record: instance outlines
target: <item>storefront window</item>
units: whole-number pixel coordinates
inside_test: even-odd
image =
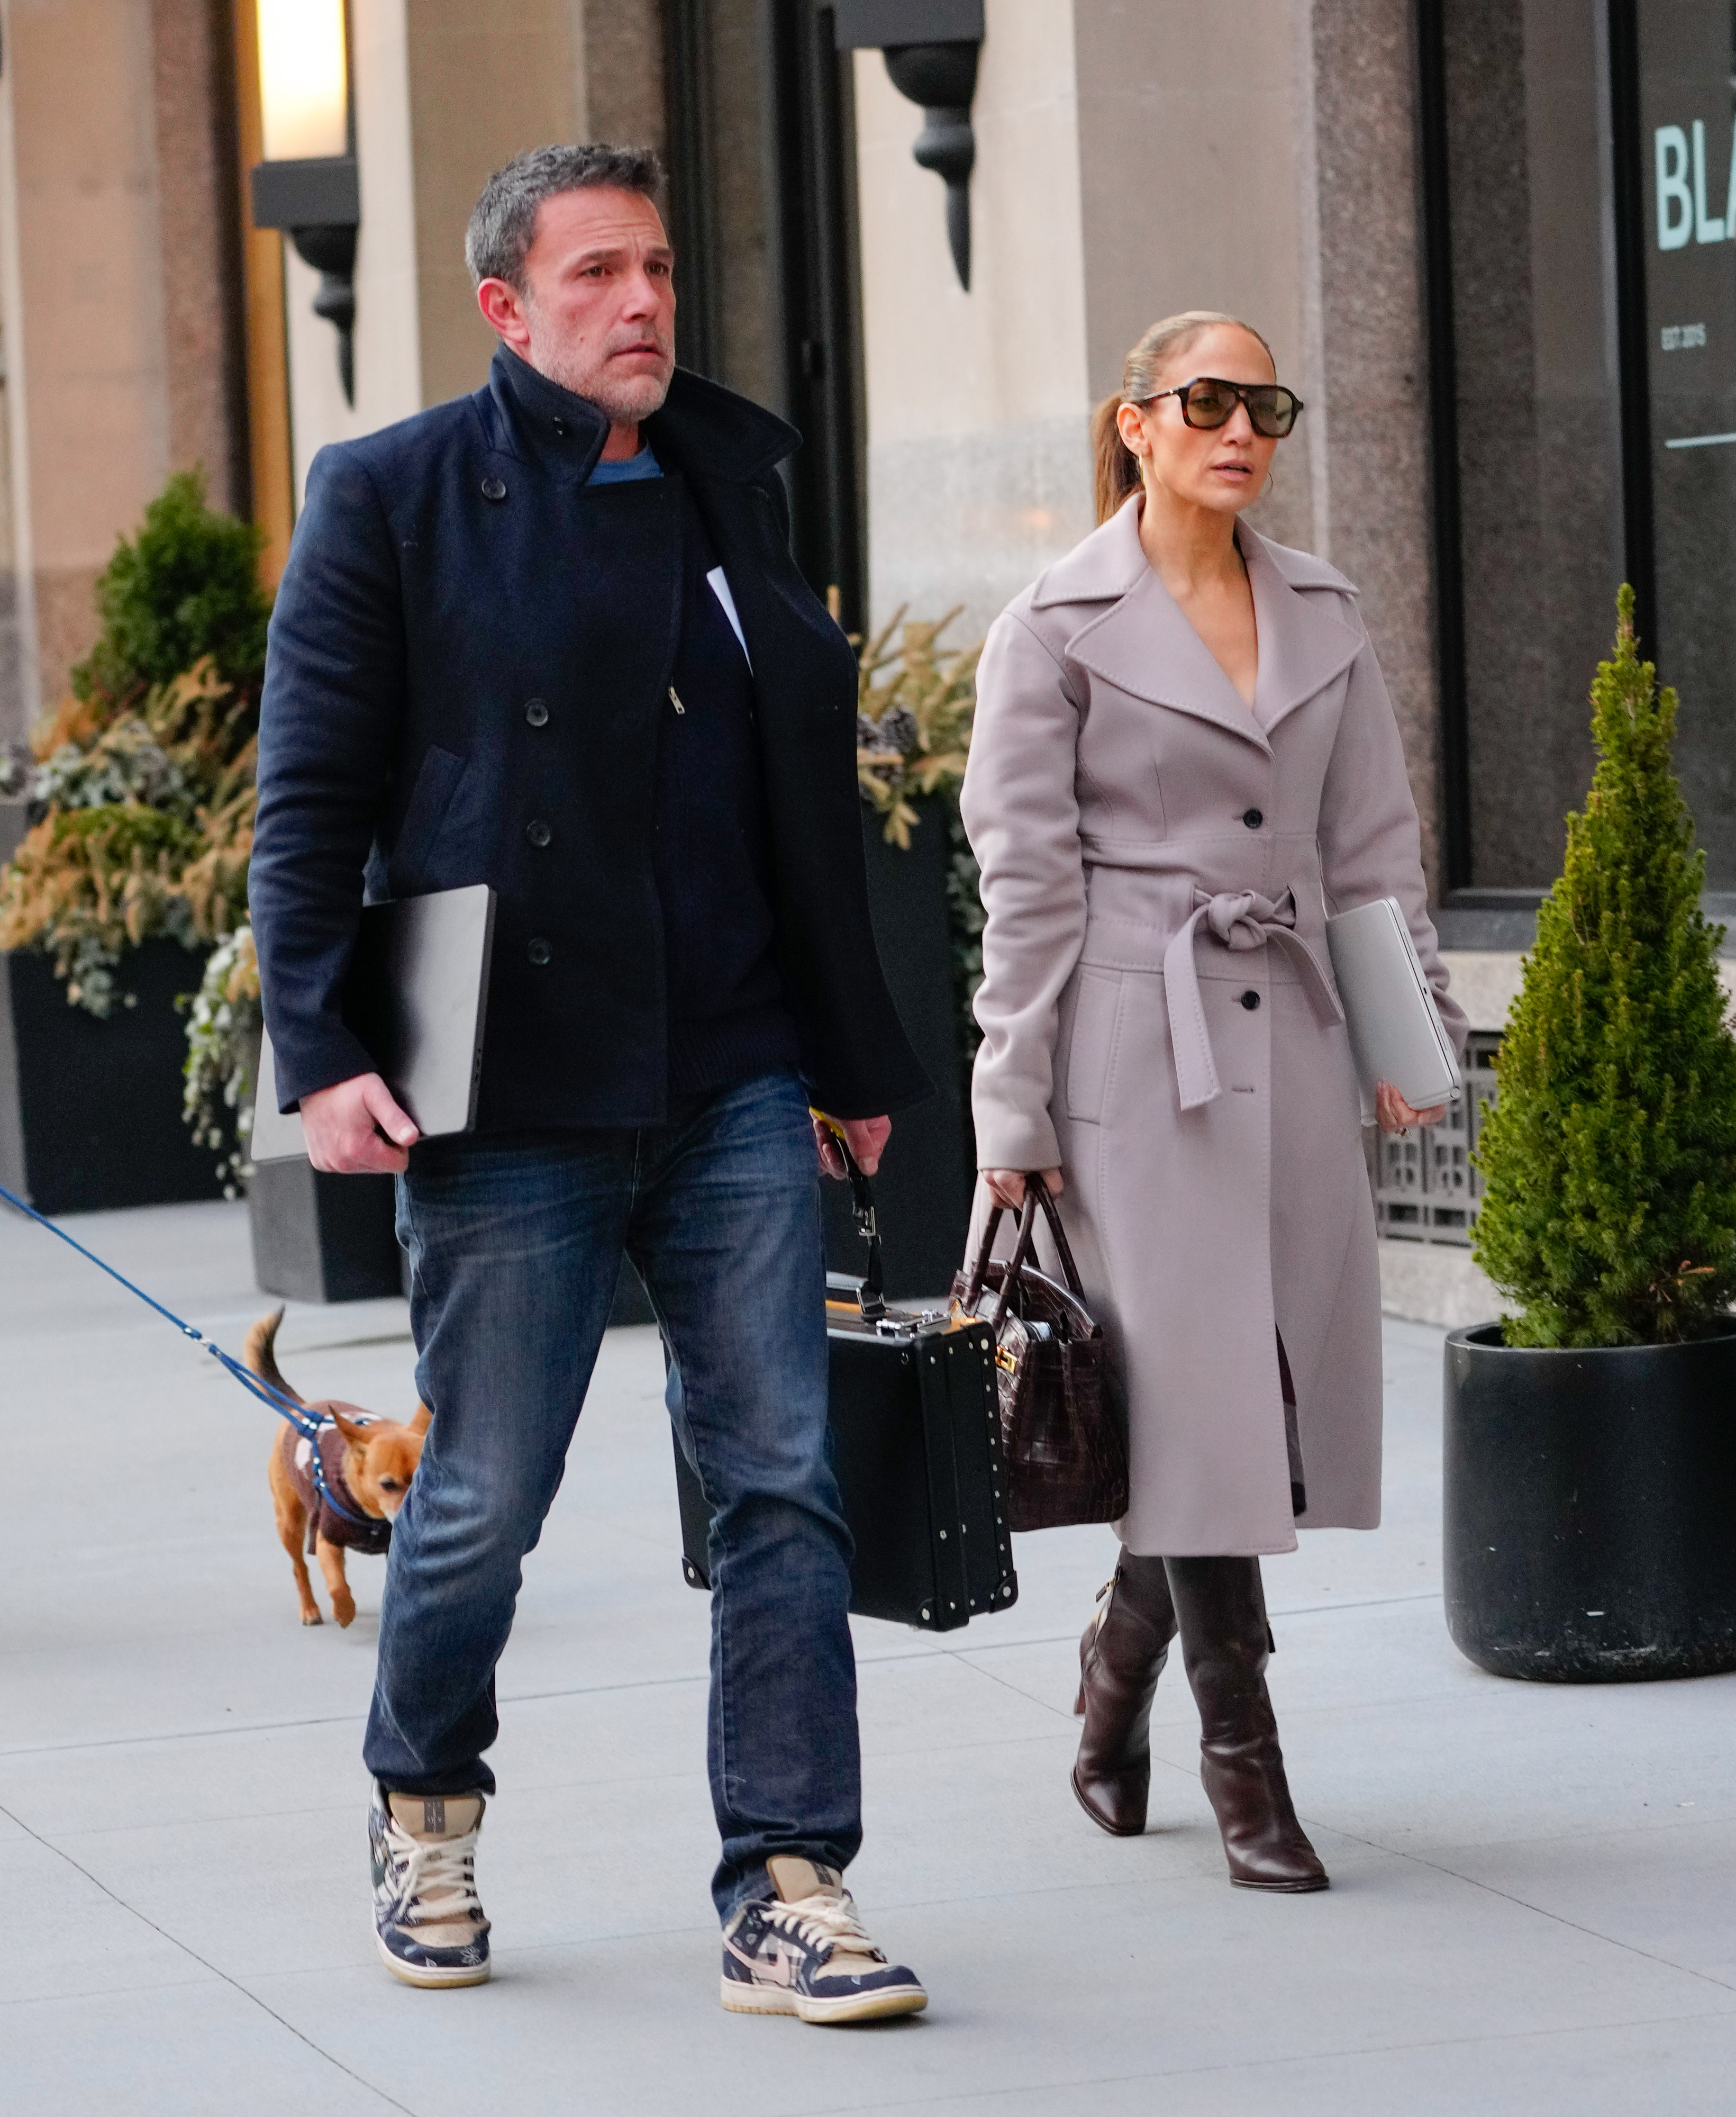
[[[1678,765],[1708,859],[1709,888],[1736,888],[1736,10],[1729,0],[1646,0],[1637,10],[1641,58],[1640,108],[1645,172],[1646,296],[1656,597],[1655,651],[1662,676],[1681,693]]]

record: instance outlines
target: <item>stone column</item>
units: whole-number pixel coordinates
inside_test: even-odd
[[[463,230],[487,174],[525,149],[584,136],[583,19],[567,0],[405,0],[414,188],[415,245],[422,403],[431,404],[476,389],[483,382],[496,340],[478,311],[463,256]]]
[[[97,574],[173,469],[202,466],[214,504],[246,510],[246,501],[230,46],[219,0],[45,0],[9,13],[0,129],[0,324],[5,349],[11,591],[0,611],[0,741],[16,740],[64,690],[69,667],[90,648],[98,626],[91,594]]]
[[[1310,22],[1319,217],[1317,234],[1323,371],[1319,388],[1327,434],[1324,552],[1356,583],[1398,718],[1422,831],[1424,862],[1434,896],[1441,886],[1440,708],[1437,669],[1429,409],[1430,377],[1420,207],[1416,33],[1411,0],[1296,0]]]

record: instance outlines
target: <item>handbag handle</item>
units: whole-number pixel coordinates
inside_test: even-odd
[[[1036,1211],[1031,1202],[1028,1188],[1026,1205],[1028,1210],[1021,1211],[1016,1221],[1017,1236],[1012,1257],[1006,1265],[998,1300],[990,1327],[998,1342],[1012,1299],[1021,1283],[1024,1269],[1029,1259],[1036,1223]]]
[[[1004,1275],[1002,1297],[994,1326],[997,1335],[1012,1291],[1029,1259],[1038,1208],[1044,1213],[1055,1242],[1067,1288],[1083,1308],[1086,1305],[1083,1285],[1054,1200],[1040,1171],[1026,1173],[1026,1206],[1017,1215],[1019,1238]],[[967,1312],[975,1314],[987,1278],[994,1243],[1005,1209],[997,1203],[992,1210],[965,1289],[963,1305]]]
[[[961,1304],[966,1313],[974,1316],[985,1284],[994,1243],[1005,1209],[996,1203],[986,1224],[975,1262],[970,1271]]]
[[[1056,1203],[1040,1171],[1027,1174],[1027,1201],[1034,1194],[1048,1221],[1069,1290],[1083,1308],[1086,1304],[1084,1288]]]
[[[883,1256],[871,1181],[856,1161],[840,1126],[827,1114],[817,1110],[811,1114],[830,1131],[843,1161],[851,1188],[856,1229],[869,1247],[867,1273],[858,1286],[859,1308],[864,1321],[877,1321],[888,1313],[883,1290]]]

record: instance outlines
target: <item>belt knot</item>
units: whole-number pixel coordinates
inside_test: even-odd
[[[1214,938],[1234,951],[1246,951],[1266,946],[1270,929],[1294,929],[1297,920],[1293,892],[1287,888],[1276,902],[1252,891],[1213,894],[1196,886],[1195,898],[1195,912],[1202,914]]]
[[[1212,892],[1195,885],[1194,913],[1168,943],[1164,958],[1166,994],[1181,1108],[1187,1111],[1218,1098],[1221,1088],[1203,1008],[1195,953],[1196,939],[1203,923],[1218,942],[1234,952],[1248,952],[1277,942],[1292,955],[1318,1015],[1324,1020],[1342,1022],[1342,1012],[1324,970],[1308,943],[1296,931],[1297,913],[1292,888],[1273,900],[1253,891]]]

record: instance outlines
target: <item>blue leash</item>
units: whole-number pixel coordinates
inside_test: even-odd
[[[348,1520],[372,1529],[373,1520],[345,1506],[332,1491],[325,1476],[317,1439],[321,1427],[333,1422],[283,1395],[192,1326],[174,1314],[115,1269],[4,1187],[0,1187],[0,1198],[31,1220],[53,1234],[146,1304],[195,1344],[209,1353],[242,1387],[287,1421],[309,1443],[313,1481],[321,1499]]]

